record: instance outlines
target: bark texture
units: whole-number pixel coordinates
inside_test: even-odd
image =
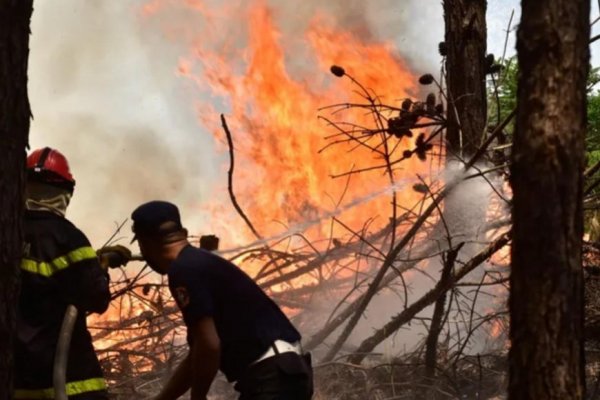
[[[487,33],[486,18],[487,4],[486,0],[443,0],[445,25],[446,71],[446,82],[448,103],[447,110],[446,147],[448,155],[447,160],[451,166],[456,159],[463,160],[468,159],[475,154],[483,141],[487,123],[486,65]],[[458,237],[466,241],[479,241],[477,226],[470,221],[484,220],[487,204],[479,197],[471,196],[466,204],[464,196],[455,192],[450,193],[444,204],[444,213],[447,225],[453,237]],[[463,250],[472,254],[478,251],[478,246],[469,245]],[[470,190],[464,186],[468,184],[464,183],[462,192]]]
[[[19,268],[22,251],[22,222],[25,163],[31,113],[27,93],[27,73],[29,46],[29,29],[32,10],[32,0],[0,0],[0,344],[0,400],[12,400],[13,360],[13,346],[16,327],[16,311],[19,289]]]
[[[582,399],[584,394],[583,323],[582,239],[583,231],[582,191],[586,121],[586,81],[589,59],[588,50],[590,2],[586,0],[522,0],[522,16],[517,41],[518,59],[521,72],[518,83],[517,117],[511,173],[511,182],[514,196],[511,289],[509,304],[511,317],[510,337],[512,345],[509,356],[510,368],[509,399]]]
[[[465,156],[474,154],[483,139],[487,116],[486,85],[486,61],[487,35],[486,18],[487,0],[443,0],[445,24],[445,44],[447,51],[446,65],[448,100],[448,121],[447,136],[448,150],[451,155]]]

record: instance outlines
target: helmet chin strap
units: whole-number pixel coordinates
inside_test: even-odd
[[[39,170],[43,169],[45,163],[51,151],[51,148],[47,147],[45,147],[42,152],[34,168],[37,170]]]

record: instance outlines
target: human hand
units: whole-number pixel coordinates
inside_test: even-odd
[[[215,235],[210,234],[212,235],[202,235],[200,238],[200,248],[210,251],[214,251],[218,250],[219,244],[219,238]]]
[[[130,250],[124,246],[120,245],[116,245],[112,246],[106,246],[96,251],[100,261],[100,264],[105,268],[116,268],[120,266],[124,266],[132,259],[132,254]]]

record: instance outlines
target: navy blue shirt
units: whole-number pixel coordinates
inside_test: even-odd
[[[170,291],[182,312],[184,321],[188,329],[188,342],[192,345],[189,330],[202,317],[213,317],[221,343],[221,370],[230,381],[236,381],[248,366],[269,348],[276,339],[292,342],[300,341],[300,335],[282,311],[258,286],[253,280],[234,264],[210,252],[190,245],[183,249],[171,266],[168,273]]]

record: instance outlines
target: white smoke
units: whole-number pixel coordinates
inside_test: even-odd
[[[203,20],[193,13],[173,12],[150,20],[140,18],[139,9],[142,2],[132,0],[85,2],[77,0],[37,1],[32,26],[30,69],[30,97],[34,118],[31,133],[32,148],[49,145],[58,148],[69,158],[78,185],[67,216],[88,235],[95,246],[99,246],[114,232],[115,223],[123,221],[139,203],[156,198],[169,200],[179,204],[185,223],[192,233],[205,233],[213,216],[198,214],[199,204],[224,189],[226,155],[218,152],[210,131],[215,128],[199,126],[194,107],[199,103],[213,104],[217,112],[227,112],[221,104],[195,90],[191,81],[178,77],[176,71],[180,57],[187,54],[190,34]],[[284,35],[297,35],[300,42],[305,28],[317,10],[333,16],[340,26],[353,29],[367,40],[394,42],[401,56],[408,59],[416,73],[435,72],[439,67],[438,43],[443,39],[442,7],[439,1],[352,0],[291,2],[279,0],[269,0],[276,23]],[[373,328],[383,325],[398,309],[398,301],[390,301],[388,296],[378,296],[352,338],[354,342],[369,335]],[[490,25],[490,51],[498,53],[503,46],[504,32],[496,30],[508,22],[512,1],[490,5],[490,14],[495,22]],[[224,20],[216,28],[223,39],[242,27]],[[170,40],[161,26],[163,22],[180,28],[181,41]],[[419,338],[414,333],[398,336],[399,349],[388,342],[383,347],[402,351],[402,346]],[[487,200],[486,183],[475,182],[476,198]],[[431,281],[413,282],[413,298],[428,287]],[[288,55],[290,65],[301,63],[302,58]],[[243,2],[228,1],[233,10],[242,7]],[[473,191],[469,191],[464,192],[467,199],[473,199]],[[128,224],[122,236],[129,236]]]
[[[199,126],[195,113],[195,104],[214,101],[193,89],[189,80],[178,77],[176,71],[179,57],[186,54],[191,32],[202,24],[202,18],[191,12],[165,12],[152,20],[139,16],[143,1],[82,2],[75,0],[55,0],[36,3],[32,24],[30,67],[30,96],[34,118],[31,133],[31,147],[55,146],[67,155],[77,181],[76,191],[68,216],[89,235],[95,245],[101,244],[114,230],[114,222],[127,218],[134,207],[141,202],[156,198],[169,199],[179,204],[192,232],[201,232],[210,222],[210,216],[196,213],[199,204],[217,191],[223,191],[225,155],[217,152],[209,130],[215,128]],[[333,16],[339,25],[353,30],[369,40],[394,42],[402,56],[410,60],[416,71],[431,72],[438,67],[437,43],[443,38],[442,7],[438,1],[392,0],[314,1],[292,2],[269,0],[275,19],[283,34],[300,36],[317,11]],[[222,39],[243,27],[223,19],[218,27]],[[232,12],[241,12],[244,2],[211,0],[209,4],[227,4]],[[180,27],[175,33],[181,40],[166,39],[163,24]],[[498,20],[508,19],[508,6],[490,4],[490,15],[496,15],[494,8],[506,11]],[[217,112],[225,111],[220,104],[214,104]],[[299,63],[291,53],[289,64]]]
[[[50,2],[37,2],[32,23],[30,66],[30,97],[34,119],[30,135],[32,148],[54,146],[67,155],[77,182],[74,198],[67,214],[91,239],[97,247],[115,230],[114,222],[124,220],[140,202],[157,198],[168,199],[181,204],[184,217],[190,205],[203,201],[209,194],[219,167],[219,159],[212,150],[214,140],[197,124],[191,98],[184,83],[176,77],[174,71],[180,49],[162,46],[163,57],[151,57],[138,16],[136,2],[83,2],[68,0],[57,0]]]
[[[440,175],[445,183],[460,182],[445,199],[441,206],[445,221],[440,223],[425,237],[421,236],[409,253],[402,252],[399,259],[424,260],[404,273],[404,283],[398,278],[386,289],[380,291],[373,299],[347,342],[346,353],[383,326],[394,316],[402,312],[405,304],[409,306],[434,287],[439,280],[442,267],[441,253],[449,248],[446,227],[450,232],[453,247],[465,242],[458,255],[455,268],[458,269],[484,248],[490,240],[497,237],[487,225],[504,220],[508,221],[509,213],[507,205],[499,196],[509,197],[504,192],[505,180],[496,174],[474,177],[478,171],[486,171],[491,166],[479,165],[465,174],[464,167],[457,163],[447,167]],[[426,338],[428,331],[427,327],[433,312],[433,304],[420,311],[414,320],[404,326],[374,349],[374,353],[380,353],[385,357],[392,357],[411,351]],[[478,296],[476,315],[484,315],[492,310],[502,308],[505,294],[497,287],[481,293],[464,288],[461,301]],[[323,324],[314,321],[326,320],[339,300],[339,294],[324,292],[316,295],[313,301],[315,311],[310,314],[310,326],[318,330]],[[467,353],[481,351],[489,337],[484,329],[478,332],[470,343]],[[469,282],[479,282],[487,271],[494,268],[489,262],[485,262],[463,280]],[[452,319],[456,315],[453,311],[450,315],[451,327],[462,329],[460,337],[464,338],[464,329],[462,318]],[[410,265],[410,261],[396,261],[396,269],[403,270]],[[335,341],[344,324],[325,341],[330,345]],[[492,220],[486,213],[492,206],[497,210]],[[382,262],[374,262],[372,274],[376,273]],[[427,177],[435,181],[436,176]],[[456,303],[451,305],[456,311]],[[453,335],[453,341],[459,336]],[[506,230],[506,223],[501,230]],[[448,209],[449,202],[453,208]],[[450,304],[447,298],[446,307]],[[322,354],[318,350],[317,357]]]

